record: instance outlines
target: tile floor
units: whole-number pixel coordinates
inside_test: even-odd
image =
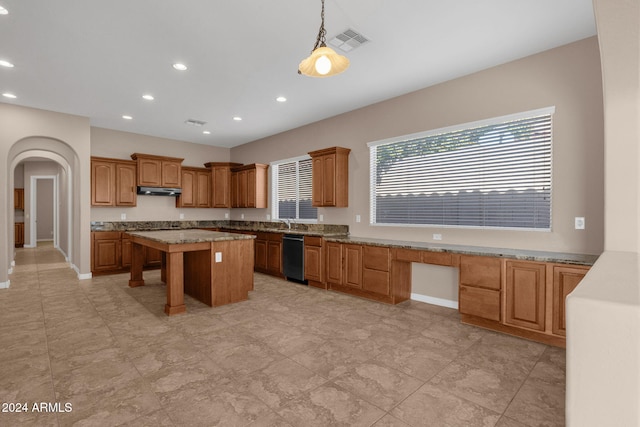
[[[10,289],[0,290],[0,403],[27,403],[29,413],[0,413],[0,425],[5,426],[322,426],[560,426],[564,424],[565,354],[563,350],[459,324],[457,311],[410,301],[394,307],[340,294],[314,289],[258,274],[248,301],[213,309],[187,297],[187,314],[169,318],[163,314],[165,291],[157,271],[145,273],[146,287],[132,289],[127,286],[128,275],[105,276],[79,282],[57,250],[47,245],[18,251]],[[34,412],[33,404],[51,403],[53,412]]]

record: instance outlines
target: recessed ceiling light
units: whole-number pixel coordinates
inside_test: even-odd
[[[1,6],[0,7],[0,15],[6,15],[8,14],[8,10],[5,8]]]
[[[173,66],[173,68],[180,71],[184,71],[187,70],[187,66],[181,63],[174,63]]]
[[[279,102],[286,102],[287,100],[287,98],[283,96],[280,96],[276,98],[276,101]]]
[[[235,121],[242,121],[242,117],[238,116],[234,116],[233,119]]]
[[[7,98],[9,98],[13,99],[17,98],[17,96],[11,93],[3,93],[2,95]]]
[[[203,134],[207,135],[211,134],[211,132],[207,130],[206,130],[202,132]]]
[[[134,118],[131,116],[127,115],[123,115],[122,118],[126,120],[131,120]]]
[[[14,66],[15,65],[5,60],[0,60],[0,66],[1,66],[9,68],[13,68]]]
[[[152,100],[154,100],[154,97],[153,96],[149,94],[146,94],[142,96],[143,99],[151,101]]]

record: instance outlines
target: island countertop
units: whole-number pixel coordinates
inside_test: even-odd
[[[254,235],[220,232],[196,229],[183,229],[179,230],[167,230],[145,231],[133,232],[132,230],[126,233],[130,235],[170,245],[192,243],[212,242],[234,240],[255,239]]]

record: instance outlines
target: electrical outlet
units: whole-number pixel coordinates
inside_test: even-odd
[[[225,213],[224,216],[225,219],[229,219],[229,213]]]
[[[266,214],[266,220],[271,220],[271,215],[270,214]]]
[[[241,214],[241,218],[243,221],[245,217],[244,214]]]
[[[215,252],[215,262],[218,263],[222,262],[222,252]]]
[[[320,214],[318,220],[321,222],[325,221],[324,220],[324,215],[322,214]]]
[[[433,236],[433,240],[440,241],[442,240],[442,234],[436,233],[434,233]]]
[[[361,217],[358,213],[355,217],[355,219],[356,223],[360,223],[361,221]]]
[[[585,218],[583,217],[575,217],[574,222],[576,231],[577,230],[581,230],[585,229]]]
[[[121,220],[126,220],[126,213],[121,213]]]
[[[182,219],[180,220],[184,219],[184,214],[182,213],[179,214],[179,219]]]

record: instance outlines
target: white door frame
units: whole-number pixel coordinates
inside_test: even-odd
[[[59,215],[58,196],[59,192],[58,185],[58,175],[32,175],[31,178],[30,205],[30,215],[29,219],[30,229],[30,242],[27,247],[33,248],[37,246],[37,230],[36,226],[37,200],[37,181],[40,179],[49,179],[53,180],[53,240],[55,249],[59,247],[58,234],[59,229],[58,219]]]

